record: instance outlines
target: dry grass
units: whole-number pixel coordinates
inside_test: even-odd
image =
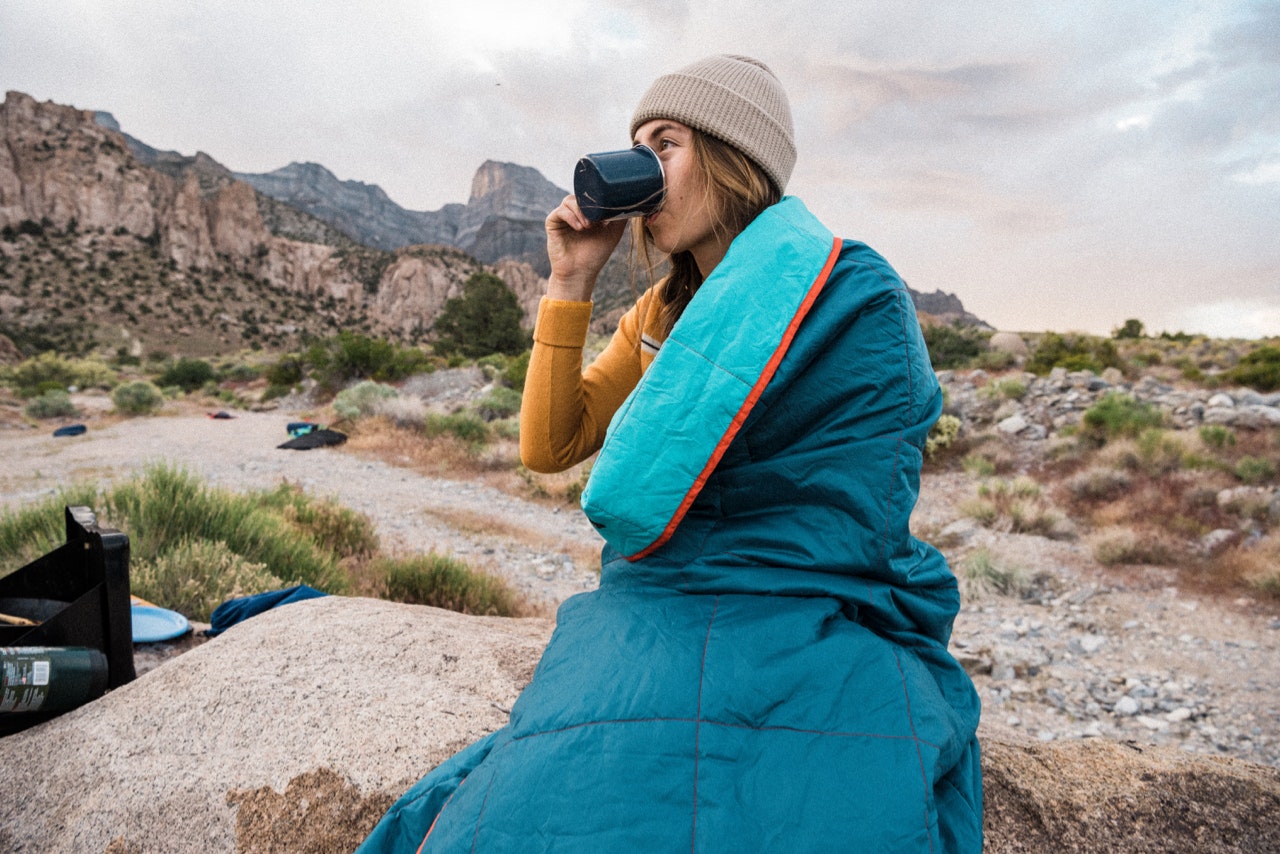
[[[1011,480],[993,479],[985,480],[979,485],[976,498],[966,502],[961,510],[980,524],[993,530],[1036,535],[1055,538],[1068,536],[1064,517],[1051,506],[1038,483],[1029,477],[1021,476]]]
[[[1238,545],[1210,559],[1197,568],[1202,581],[1218,586],[1244,586],[1261,596],[1280,600],[1280,541],[1267,537],[1252,545]]]
[[[577,566],[598,569],[599,547],[580,545],[538,532],[511,522],[501,517],[457,508],[427,510],[430,515],[461,531],[489,538],[502,538],[529,546],[537,550],[547,552],[559,551],[567,553]]]
[[[482,479],[496,471],[509,470],[513,472],[518,465],[518,442],[503,437],[483,446],[465,442],[449,434],[429,436],[420,430],[399,426],[387,415],[358,420],[354,425],[344,448],[357,454],[381,460],[390,464],[409,467],[423,474],[452,479]]]

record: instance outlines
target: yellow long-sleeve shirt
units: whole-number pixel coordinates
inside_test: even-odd
[[[623,318],[605,351],[583,370],[582,359],[593,303],[555,300],[543,296],[535,326],[533,347],[524,389],[520,420],[520,447],[523,464],[533,471],[547,473],[563,471],[594,454],[601,447],[610,420],[661,348],[660,317],[662,306],[658,285],[645,292]]]

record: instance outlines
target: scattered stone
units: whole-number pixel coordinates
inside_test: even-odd
[[[1130,696],[1125,696],[1116,702],[1113,710],[1115,715],[1126,717],[1137,715],[1140,710],[1140,706],[1137,700]]]

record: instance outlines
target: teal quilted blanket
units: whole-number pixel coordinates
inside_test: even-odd
[[[614,419],[583,503],[606,540],[599,590],[567,600],[536,673],[512,710],[509,724],[436,768],[395,804],[360,851],[641,852],[979,851],[982,847],[977,695],[946,647],[959,602],[956,581],[939,552],[909,535],[925,439],[942,403],[906,287],[885,260],[861,243],[835,240],[794,198],[786,198],[743,232],[682,317],[642,381]]]

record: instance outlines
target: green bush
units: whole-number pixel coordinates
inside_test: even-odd
[[[1280,348],[1272,346],[1263,346],[1243,356],[1234,368],[1227,372],[1227,377],[1231,382],[1250,387],[1262,392],[1269,392],[1280,388]]]
[[[140,380],[118,386],[112,393],[112,400],[116,408],[121,412],[132,415],[149,414],[159,408],[164,402],[164,397],[160,390],[150,382]]]
[[[477,416],[465,413],[458,413],[443,415],[433,413],[428,415],[424,423],[424,431],[427,436],[433,438],[445,435],[450,435],[468,444],[477,445],[487,442],[490,437],[490,430],[487,424]]]
[[[1236,463],[1233,469],[1234,475],[1245,484],[1260,484],[1268,482],[1274,479],[1276,475],[1276,465],[1269,459],[1250,456],[1243,456]]]
[[[61,490],[34,503],[13,510],[0,508],[0,578],[64,544],[66,531],[64,514],[66,506],[92,506],[97,502],[98,494],[96,488],[86,483]]]
[[[958,417],[948,414],[942,414],[931,428],[926,440],[924,453],[927,458],[932,458],[939,452],[949,447],[958,436],[962,424]]]
[[[214,380],[215,374],[213,367],[204,360],[182,358],[168,366],[155,381],[157,385],[163,388],[176,386],[188,393],[200,388],[208,382]]]
[[[1236,444],[1236,438],[1234,432],[1225,426],[1217,425],[1204,425],[1199,428],[1199,436],[1206,446],[1219,450]]]
[[[271,574],[289,583],[304,583],[329,592],[344,592],[348,582],[337,566],[337,557],[293,524],[272,506],[272,500],[257,494],[242,495],[207,486],[195,476],[179,468],[161,465],[149,467],[142,477],[116,486],[107,498],[104,513],[114,526],[130,533],[132,554],[139,560],[150,561],[177,547],[183,540],[219,540],[250,562],[263,564]]]
[[[1042,336],[1026,365],[1027,370],[1038,375],[1047,375],[1054,367],[1061,367],[1070,371],[1087,370],[1100,373],[1107,367],[1121,368],[1122,362],[1113,341],[1082,335],[1066,335],[1050,332]]]
[[[521,328],[522,312],[514,294],[499,277],[478,271],[464,283],[462,296],[448,299],[441,314],[435,322],[436,350],[443,355],[460,354],[468,358],[478,358],[494,353],[516,355],[530,346],[530,334]]]
[[[137,561],[130,566],[130,588],[133,593],[157,605],[177,611],[194,620],[208,623],[212,611],[225,600],[280,589],[286,586],[284,581],[270,573],[263,564],[251,561],[231,549],[225,542],[212,540],[184,540],[171,549],[151,560]]]
[[[499,386],[494,388],[476,406],[477,414],[486,421],[492,421],[514,417],[520,412],[522,396],[520,392],[510,388]]]
[[[40,419],[67,417],[72,417],[79,414],[69,395],[66,391],[59,389],[47,391],[29,402],[25,408],[25,412],[29,417]]]
[[[339,392],[332,404],[333,409],[342,417],[353,420],[373,413],[379,402],[398,397],[398,392],[390,386],[370,380],[366,380]]]
[[[430,372],[433,368],[428,356],[418,348],[400,346],[389,341],[345,331],[334,337],[311,345],[302,358],[303,365],[310,367],[311,374],[325,391],[334,392],[354,380],[369,379],[384,382],[399,380],[416,373]],[[276,380],[285,378],[272,373],[267,378],[274,384],[285,384]]]
[[[527,350],[509,360],[503,375],[503,378],[507,385],[519,392],[523,392],[530,360],[531,351]]]
[[[1158,408],[1124,393],[1113,392],[1104,396],[1084,413],[1083,420],[1086,435],[1100,444],[1117,437],[1136,437],[1149,428],[1160,427],[1163,423],[1163,417]]]
[[[932,365],[935,370],[953,369],[963,367],[982,353],[985,349],[986,336],[978,329],[957,323],[950,325],[934,325],[922,330],[924,339],[928,349]]]
[[[92,387],[109,388],[116,380],[116,373],[103,363],[89,359],[70,359],[53,352],[46,352],[0,372],[0,376],[12,386],[18,396],[26,398],[33,397],[52,389],[67,389],[73,386],[84,388]]]
[[[501,579],[475,571],[455,558],[432,552],[425,555],[396,559],[384,559],[374,563],[374,572],[386,578],[386,598],[394,601],[445,608],[470,614],[506,616],[520,616],[525,610],[517,594]]]
[[[1126,320],[1122,326],[1112,331],[1112,337],[1119,339],[1139,339],[1145,337],[1145,329],[1144,325],[1140,320],[1131,318]]]

